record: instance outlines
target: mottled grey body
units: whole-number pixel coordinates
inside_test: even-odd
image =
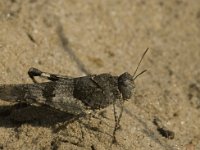
[[[75,78],[60,78],[59,80],[55,81],[41,83],[29,84],[7,85],[0,85],[0,99],[5,100],[11,101],[13,100],[19,102],[24,102],[33,105],[47,105],[53,108],[73,114],[89,113],[92,110],[104,108],[111,104],[118,99],[127,99],[131,97],[131,93],[133,88],[133,82],[132,77],[129,73],[125,73],[120,76],[113,76],[109,74],[104,74],[87,76]]]

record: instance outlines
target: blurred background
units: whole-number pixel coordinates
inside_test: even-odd
[[[110,73],[114,75],[119,75],[125,72],[133,73],[145,49],[150,48],[143,61],[138,72],[147,68],[148,72],[137,78],[135,96],[125,104],[125,110],[122,120],[122,128],[117,134],[119,145],[111,145],[111,149],[186,149],[188,150],[193,148],[200,149],[200,121],[199,119],[200,113],[200,6],[198,0],[170,0],[166,1],[158,0],[151,1],[139,0],[128,0],[124,1],[120,0],[50,0],[0,0],[0,84],[7,84],[32,83],[28,77],[27,72],[30,67],[35,67],[41,70],[48,72],[76,77],[91,74]],[[99,128],[101,132],[93,131],[83,128],[84,138],[79,142],[69,137],[67,140],[63,132],[56,133],[52,133],[50,125],[42,126],[25,123],[17,125],[10,121],[5,119],[0,124],[0,149],[25,149],[29,148],[34,149],[79,149],[80,145],[76,144],[81,142],[81,149],[108,149],[110,144],[111,138],[108,134],[112,133],[112,128],[113,124],[112,107],[106,111],[108,127],[103,123]],[[174,139],[169,139],[162,136],[153,122],[153,117],[157,117],[162,120],[163,126],[175,133]],[[80,126],[73,122],[70,129],[64,131],[79,133]],[[98,124],[94,118],[90,123],[96,127]],[[6,102],[0,101],[0,105],[10,105]]]

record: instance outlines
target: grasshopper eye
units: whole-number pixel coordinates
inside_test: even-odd
[[[123,74],[119,76],[118,81],[118,86],[119,90],[122,94],[123,99],[125,100],[131,98],[132,94],[132,90],[134,89],[134,83],[133,76],[131,75],[127,72],[123,73]]]

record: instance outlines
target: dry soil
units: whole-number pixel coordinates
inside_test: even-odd
[[[87,117],[68,123],[72,116],[42,107],[27,106],[23,111],[19,110],[22,106],[0,100],[0,149],[6,150],[19,149],[50,149],[54,150],[71,149],[82,149],[101,150],[105,149],[170,150],[187,150],[200,149],[200,25],[200,9],[199,0],[153,0],[149,1],[141,0],[83,0],[0,0],[0,84],[9,84],[32,83],[27,74],[27,70],[32,66],[48,72],[78,77],[87,73],[96,74],[108,72],[114,75],[119,75],[126,71],[133,73],[145,48],[150,47],[138,71],[149,70],[137,79],[135,93],[132,99],[125,103],[123,116],[121,122],[121,127],[116,136],[118,144],[111,144],[114,121],[112,106],[105,109],[103,113],[94,117]],[[155,117],[159,118],[164,128],[174,132],[174,138],[170,139],[161,135],[153,121]]]

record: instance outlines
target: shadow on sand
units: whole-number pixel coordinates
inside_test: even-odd
[[[23,124],[30,124],[33,126],[52,127],[55,129],[55,133],[57,129],[53,127],[58,123],[64,123],[65,125],[74,121],[78,120],[81,116],[75,116],[71,114],[53,109],[47,106],[42,106],[36,107],[38,106],[32,106],[25,103],[19,103],[12,105],[0,106],[0,127],[11,128],[13,128],[21,126]]]

